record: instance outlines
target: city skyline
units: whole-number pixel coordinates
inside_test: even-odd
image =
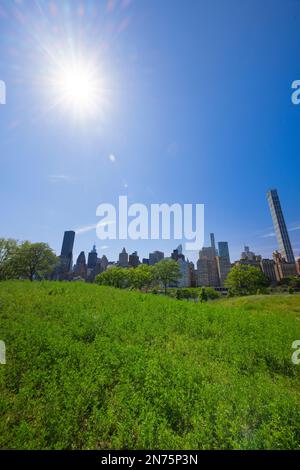
[[[59,265],[53,273],[54,279],[61,280],[83,279],[92,282],[98,274],[113,266],[124,268],[135,268],[142,264],[152,266],[164,259],[172,259],[178,263],[181,275],[180,280],[176,282],[177,287],[208,286],[222,289],[226,284],[226,277],[234,265],[249,265],[260,269],[270,283],[276,283],[287,276],[296,276],[300,274],[300,257],[296,259],[293,252],[288,234],[284,215],[277,189],[271,189],[267,194],[267,199],[278,243],[278,249],[272,252],[272,258],[263,256],[250,250],[249,246],[245,245],[238,260],[231,262],[228,241],[217,241],[214,232],[210,233],[210,245],[201,247],[198,253],[198,258],[196,264],[184,254],[182,244],[178,245],[172,252],[170,256],[165,256],[164,252],[157,250],[149,254],[148,258],[140,258],[136,249],[130,255],[125,247],[119,252],[118,259],[110,260],[104,254],[99,258],[95,244],[88,254],[87,263],[85,253],[81,251],[75,264],[72,264],[75,231],[65,231],[62,246]]]
[[[267,192],[267,199],[273,223],[274,233],[272,231],[269,235],[277,238],[277,246],[272,250],[272,254],[278,250],[286,261],[290,263],[295,263],[296,258],[300,257],[300,251],[299,255],[295,254],[290,241],[290,237],[287,228],[277,189],[272,189]],[[230,258],[229,241],[218,241],[216,245],[215,234],[211,231],[209,235],[210,247],[214,250],[215,254],[225,258],[230,262]],[[260,256],[266,259],[270,259],[270,253],[266,256],[260,252]],[[171,239],[167,243],[175,245],[177,240]],[[195,263],[194,258],[191,252],[188,252],[191,261]],[[164,240],[155,240],[155,244],[164,242]],[[132,240],[130,243],[137,244],[139,240]],[[244,249],[249,251],[248,245],[244,244]],[[117,241],[124,245],[124,240],[119,240]],[[96,244],[93,244],[94,249],[96,249]],[[205,242],[201,249],[206,246]],[[160,253],[160,251],[152,250],[155,252]],[[198,250],[196,261],[198,260]],[[142,253],[142,258],[146,254]],[[241,249],[239,253],[243,254]],[[135,254],[138,250],[134,250]],[[148,240],[149,243],[153,240]],[[75,235],[75,232],[71,231]],[[181,249],[182,251],[182,247],[180,243]],[[65,238],[63,244],[65,243]],[[150,251],[147,252],[151,254]]]

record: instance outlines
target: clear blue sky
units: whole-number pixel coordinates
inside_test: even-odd
[[[300,78],[300,2],[295,0],[234,1],[212,0],[100,0],[70,1],[0,0],[0,78],[7,84],[7,105],[0,106],[1,212],[1,236],[47,242],[59,253],[64,230],[93,226],[98,220],[94,211],[101,202],[117,203],[117,196],[127,194],[130,202],[151,203],[205,203],[206,245],[210,231],[214,231],[216,240],[228,240],[232,259],[238,258],[244,243],[268,258],[277,247],[265,193],[271,187],[278,188],[296,256],[300,253],[300,220],[299,203],[300,107],[291,104],[291,82]],[[59,50],[75,49],[80,46],[86,54],[96,56],[107,87],[107,96],[99,117],[77,123],[66,111],[52,106],[45,79],[52,59]],[[129,252],[137,249],[142,258],[154,249],[163,249],[167,254],[178,242],[98,241],[94,229],[76,235],[74,254],[89,250],[95,241],[99,253],[115,260],[124,243]]]

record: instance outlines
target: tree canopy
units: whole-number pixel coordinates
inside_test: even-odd
[[[154,272],[155,278],[163,284],[166,294],[167,290],[167,286],[172,283],[177,282],[181,275],[179,265],[175,260],[169,259],[163,259],[154,265]]]
[[[225,286],[229,289],[229,293],[232,295],[240,295],[238,296],[255,294],[258,290],[267,286],[268,285],[268,281],[266,277],[259,268],[249,265],[235,265],[228,274],[225,282]]]

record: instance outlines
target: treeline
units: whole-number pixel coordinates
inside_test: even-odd
[[[46,279],[50,276],[58,262],[58,258],[48,244],[44,243],[32,243],[28,241],[18,242],[17,240],[0,238],[0,280],[17,279],[28,279],[32,281],[35,279]]]
[[[100,285],[109,286],[124,289],[137,289],[156,294],[160,292],[163,285],[165,295],[181,300],[198,299],[201,303],[211,299],[220,298],[220,294],[214,289],[210,287],[194,288],[176,288],[172,287],[168,289],[168,286],[175,284],[181,277],[179,265],[175,260],[164,259],[152,266],[142,264],[135,268],[128,269],[115,266],[96,276],[95,282]]]
[[[123,268],[116,266],[110,268],[96,276],[95,281],[97,284],[110,286],[118,288],[131,288],[148,290],[159,284],[163,286],[165,293],[167,292],[167,287],[171,284],[175,284],[180,279],[181,275],[179,265],[176,261],[169,259],[164,259],[152,266],[142,264],[134,268]]]

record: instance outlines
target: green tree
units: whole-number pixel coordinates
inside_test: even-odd
[[[154,268],[155,267],[144,264],[140,264],[139,266],[130,270],[129,275],[129,281],[131,286],[137,289],[148,288],[150,287],[153,282],[154,278]]]
[[[175,282],[181,277],[179,265],[175,260],[167,259],[163,259],[154,265],[154,274],[155,278],[163,284],[166,295],[167,291],[167,286],[171,283]]]
[[[0,238],[0,280],[10,279],[16,276],[15,268],[14,270],[13,256],[17,248],[17,241],[12,239],[8,239]]]
[[[244,295],[251,295],[256,293],[258,289],[263,289],[268,285],[268,281],[266,277],[259,268],[249,265],[235,265],[228,274],[224,285],[228,288],[231,295],[243,296]]]
[[[32,282],[36,277],[37,279],[46,277],[51,274],[54,268],[58,263],[58,259],[47,243],[32,243],[28,241],[25,241],[18,245],[12,257],[13,267],[19,278],[27,278]]]
[[[114,266],[96,276],[95,280],[96,284],[109,286],[117,288],[124,288],[130,286],[130,270],[116,266]]]

